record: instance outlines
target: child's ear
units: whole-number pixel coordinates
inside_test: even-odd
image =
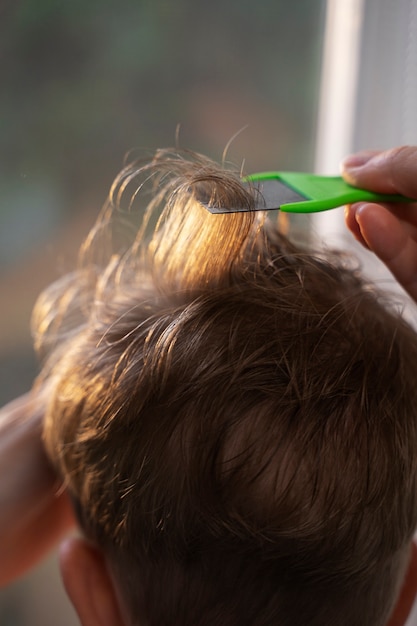
[[[126,626],[122,618],[116,592],[106,566],[104,557],[99,550],[83,539],[77,538],[72,538],[65,541],[60,547],[60,564],[63,581],[68,595],[76,611],[82,626]]]

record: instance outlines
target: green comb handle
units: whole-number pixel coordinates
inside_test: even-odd
[[[292,202],[282,204],[280,209],[287,212],[300,213],[318,212],[361,201],[380,202],[403,202],[412,200],[399,195],[380,194],[354,187],[345,182],[341,177],[335,176],[331,177],[297,172],[266,172],[247,177],[247,180],[255,181],[278,179],[296,192],[306,197],[305,201]]]

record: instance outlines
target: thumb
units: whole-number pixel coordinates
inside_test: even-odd
[[[398,193],[411,198],[417,198],[417,147],[409,146],[404,146],[381,152],[369,151],[360,152],[346,158],[341,165],[342,175],[348,183],[360,187],[381,193]]]

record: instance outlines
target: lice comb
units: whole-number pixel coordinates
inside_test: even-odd
[[[383,203],[402,202],[412,202],[416,200],[400,195],[381,194],[351,186],[338,176],[322,176],[309,173],[291,172],[266,172],[246,176],[242,182],[249,187],[255,198],[255,205],[253,210],[259,211],[280,209],[281,211],[293,213],[310,213],[323,211],[358,202],[366,201]],[[250,210],[247,206],[237,207],[227,207],[217,206],[213,203],[201,200],[200,203],[213,214],[224,213],[246,212]]]

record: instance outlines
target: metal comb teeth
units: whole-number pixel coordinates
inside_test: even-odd
[[[255,205],[253,210],[257,211],[268,210],[274,210],[279,209],[281,205],[293,202],[298,202],[306,200],[305,196],[293,190],[285,184],[281,183],[278,179],[268,179],[268,180],[245,182],[244,185],[249,188],[254,195],[255,199]],[[243,212],[247,212],[251,210],[247,205],[239,207],[240,206],[230,207],[216,206],[207,201],[199,199],[200,203],[212,214],[219,214]]]

